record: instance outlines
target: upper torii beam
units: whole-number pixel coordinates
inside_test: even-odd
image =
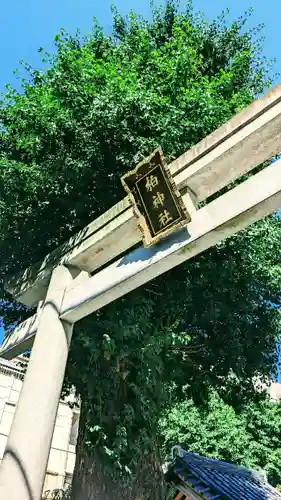
[[[197,203],[203,201],[266,160],[280,153],[281,149],[280,139],[281,123],[281,84],[278,84],[260,99],[255,101],[227,122],[171,163],[169,168],[176,184],[183,195],[188,190],[196,199]],[[48,255],[40,262],[11,278],[7,284],[6,288],[17,300],[28,306],[36,306],[40,300],[44,300],[53,269],[60,264],[65,264],[74,266],[91,273],[134,246],[142,240],[128,198],[126,197],[75,235],[68,241]]]

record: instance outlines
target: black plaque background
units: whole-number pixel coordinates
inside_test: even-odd
[[[181,214],[177,206],[172,192],[166,181],[163,170],[160,164],[150,170],[148,174],[144,175],[141,179],[137,180],[136,185],[136,191],[139,202],[142,207],[141,211],[146,218],[152,235],[155,236],[167,229],[181,219]],[[159,221],[159,214],[165,210],[168,211],[172,219],[167,225],[161,225]],[[158,183],[151,191],[147,191],[146,186],[147,178],[151,175],[157,177]],[[164,196],[163,206],[155,208],[153,204],[153,196],[157,196],[157,192],[162,193]]]

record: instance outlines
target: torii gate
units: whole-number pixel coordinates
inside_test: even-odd
[[[65,244],[47,256],[43,261],[10,280],[5,288],[21,303],[31,307],[37,306],[37,313],[19,326],[5,339],[0,355],[10,360],[33,345],[31,356],[0,470],[0,500],[40,500],[44,481],[72,333],[75,322],[221,241],[256,221],[281,208],[281,160],[274,163],[201,208],[199,203],[281,151],[281,83],[259,100],[255,101],[229,121],[169,165],[170,172],[191,217],[191,221],[155,246],[148,248],[139,247],[135,250],[123,254],[142,239],[128,197],[91,223]]]

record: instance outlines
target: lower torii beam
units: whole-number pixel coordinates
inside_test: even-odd
[[[162,243],[151,248],[145,248],[141,247],[129,253],[90,278],[85,284],[75,285],[67,289],[62,306],[61,318],[71,322],[75,322],[148,282],[167,271],[195,256],[248,226],[281,208],[281,159],[212,202],[193,213],[192,221],[184,227],[165,239]]]
[[[191,222],[184,228],[178,231],[159,244],[151,248],[139,248],[119,259],[81,284],[74,282],[66,291],[61,310],[61,318],[72,323],[101,308],[166,271],[189,259],[210,247],[215,245],[225,238],[234,234],[258,220],[281,208],[281,159],[212,202],[193,213]],[[17,355],[27,344],[31,345],[37,329],[37,320],[35,315],[15,329],[6,339],[0,352],[0,356],[11,359]]]

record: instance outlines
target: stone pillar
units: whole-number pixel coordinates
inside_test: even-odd
[[[56,418],[64,377],[73,326],[59,319],[60,311],[66,287],[72,282],[72,274],[65,266],[59,266],[53,272],[46,298],[40,313],[38,328],[19,400],[0,469],[0,500],[41,500],[41,498]]]

